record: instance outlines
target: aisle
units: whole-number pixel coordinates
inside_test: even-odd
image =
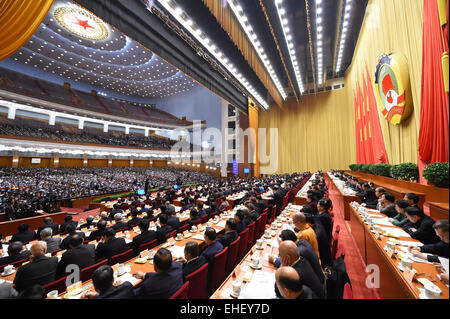
[[[91,210],[83,212],[83,211],[89,207],[87,206],[88,205],[76,208],[61,207],[61,211],[64,212],[70,212],[77,213],[77,215],[72,215],[74,221],[79,221],[82,217],[85,221],[89,215],[93,215],[94,216],[98,214],[99,213],[99,209],[98,208]]]
[[[335,208],[334,213],[334,228],[338,225],[340,225],[339,243],[345,247],[345,256],[344,260],[346,265],[347,272],[351,282],[353,291],[353,295],[355,299],[379,299],[376,292],[373,289],[367,288],[365,283],[366,277],[365,267],[361,256],[355,243],[352,238],[350,226],[347,221],[344,220],[344,212]],[[335,189],[331,188],[329,191],[329,196],[333,203],[337,202]]]

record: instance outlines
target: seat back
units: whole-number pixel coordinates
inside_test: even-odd
[[[166,240],[167,240],[172,237],[176,237],[176,234],[177,230],[174,230],[170,232],[171,233],[166,234]]]
[[[344,285],[343,298],[344,299],[353,299],[353,296],[352,289],[349,283],[348,282]]]
[[[249,251],[256,241],[255,236],[255,228],[256,222],[257,221],[253,222],[248,226],[248,236],[247,247],[247,251]]]
[[[272,212],[270,218],[267,222],[267,224],[271,224],[276,218],[277,207],[275,204],[272,209]]]
[[[258,238],[262,236],[264,232],[266,223],[267,221],[267,212],[266,212],[262,214],[261,217],[260,223],[258,231]]]
[[[186,281],[190,282],[191,287],[190,287],[188,295],[188,299],[207,299],[208,297],[207,289],[208,267],[208,263],[206,263],[197,270],[190,274],[186,277]]]
[[[225,278],[226,265],[228,254],[228,247],[225,247],[222,251],[214,256],[213,266],[212,271],[212,276],[211,280],[210,291],[215,291],[223,281]]]
[[[47,294],[51,291],[56,290],[58,291],[58,294],[65,292],[67,288],[66,286],[66,282],[67,276],[65,276],[63,277],[50,283],[46,284],[42,286],[46,294]]]
[[[183,233],[185,231],[189,229],[189,224],[185,224],[185,225],[179,227],[178,229],[178,233]]]
[[[145,243],[144,243],[139,246],[139,250],[140,252],[147,249],[151,249],[157,246],[157,239],[155,239],[149,242]]]
[[[226,273],[225,271],[226,276],[228,276],[234,268],[236,264],[239,250],[240,238],[239,236],[236,240],[229,245],[229,252],[227,260]]]
[[[81,281],[84,282],[90,280],[94,271],[101,266],[106,265],[107,263],[107,259],[104,259],[98,263],[91,266],[85,268],[81,270]]]
[[[187,299],[188,297],[189,289],[190,285],[189,281],[186,281],[182,287],[168,299]]]
[[[260,225],[262,217],[261,215],[256,219],[255,223],[254,236],[254,243],[255,243],[257,239],[261,237],[261,235],[259,233],[260,229]]]
[[[245,230],[240,233],[240,239],[239,250],[237,260],[238,261],[242,260],[246,253],[247,253],[249,232],[249,228],[246,228]]]
[[[203,215],[205,216],[202,216],[200,220],[200,224],[203,224],[207,222],[208,220],[208,215]]]
[[[133,250],[131,249],[128,250],[122,253],[115,255],[111,257],[109,263],[107,263],[111,266],[114,265],[118,263],[123,263],[133,258]]]
[[[1,265],[0,267],[0,271],[2,272],[4,271],[4,267],[9,266],[7,265],[12,265],[16,268],[20,267],[23,263],[27,261],[27,259],[23,259],[9,264]]]

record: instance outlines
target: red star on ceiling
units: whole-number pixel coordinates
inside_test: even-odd
[[[95,28],[89,25],[88,20],[80,20],[79,18],[75,17],[77,20],[78,21],[74,23],[81,26],[86,30],[86,28],[90,28],[95,29]]]

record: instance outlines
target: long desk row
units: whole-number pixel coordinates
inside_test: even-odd
[[[351,234],[367,267],[368,275],[370,273],[375,276],[379,273],[379,282],[375,279],[374,284],[378,283],[376,290],[382,299],[396,299],[409,298],[418,299],[422,298],[426,299],[424,292],[424,282],[429,281],[436,285],[442,292],[439,298],[444,299],[449,299],[449,288],[445,284],[441,282],[434,265],[425,261],[421,262],[408,253],[407,246],[421,246],[421,243],[413,239],[399,227],[393,225],[388,222],[384,215],[374,210],[368,210],[363,208],[356,203],[347,205],[352,215],[350,219]],[[412,267],[416,272],[412,281],[410,282],[402,269],[401,262],[401,258],[408,258],[413,260]],[[396,244],[396,251],[390,256],[391,251],[387,251],[387,242],[389,241]],[[376,225],[381,229],[374,229],[370,225],[368,218]]]
[[[325,178],[330,180],[329,187],[330,187],[329,192],[333,192],[336,196],[333,202],[333,210],[337,210],[343,212],[344,212],[344,220],[350,220],[351,216],[349,207],[349,203],[356,201],[356,202],[361,203],[361,199],[358,195],[357,197],[352,190],[344,187],[344,185],[338,180],[334,179],[334,176],[330,173],[324,173]]]

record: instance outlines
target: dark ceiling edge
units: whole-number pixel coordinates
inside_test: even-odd
[[[175,33],[168,29],[160,19],[154,15],[150,13],[142,2],[138,0],[120,0],[116,1],[106,0],[71,0],[84,7],[109,24],[135,41],[146,47],[158,56],[220,97],[247,114],[248,112],[247,97],[229,82],[216,72],[213,72],[207,62],[200,56],[183,40],[178,37]]]

